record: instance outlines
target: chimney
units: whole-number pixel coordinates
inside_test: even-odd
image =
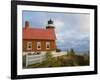
[[[29,21],[25,21],[25,27],[26,29],[30,28],[30,24]]]

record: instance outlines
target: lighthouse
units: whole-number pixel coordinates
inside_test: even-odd
[[[55,28],[54,23],[51,19],[48,21],[48,26],[47,24],[46,29],[54,29]]]

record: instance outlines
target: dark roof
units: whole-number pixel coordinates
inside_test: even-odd
[[[48,24],[53,24],[53,21],[50,19],[48,22]]]

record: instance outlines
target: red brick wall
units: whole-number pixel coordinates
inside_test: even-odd
[[[23,45],[22,43],[23,47],[23,51],[30,51],[28,50],[27,49],[27,42],[31,41],[32,43],[32,51],[38,51],[37,48],[36,42],[39,42],[37,41],[41,42],[41,50],[39,51],[47,51],[46,48],[46,42],[49,41],[50,43],[50,47],[49,51],[55,50],[56,48],[56,42],[53,40],[23,40]]]

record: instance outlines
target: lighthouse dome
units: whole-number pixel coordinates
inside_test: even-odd
[[[48,22],[48,24],[53,24],[53,21],[50,19]]]
[[[46,28],[48,29],[51,28],[55,28],[54,25],[53,21],[50,19],[48,22],[48,24]]]

